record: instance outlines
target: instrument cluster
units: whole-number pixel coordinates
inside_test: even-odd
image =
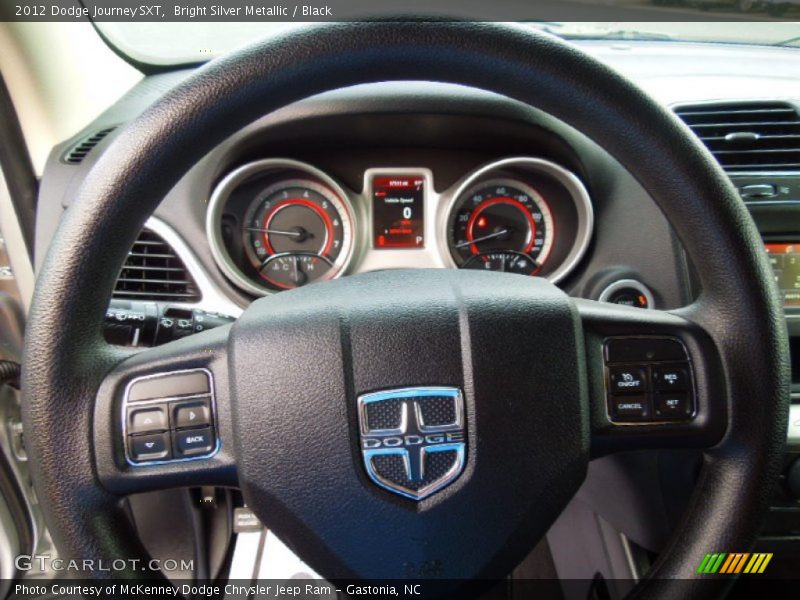
[[[205,223],[213,254],[220,269],[232,283],[252,295],[260,296],[353,273],[392,268],[454,268],[477,269],[545,277],[556,283],[576,267],[589,246],[593,228],[593,208],[586,188],[574,173],[555,163],[537,158],[522,157],[499,160],[467,174],[447,189],[437,191],[432,170],[425,168],[373,168],[365,170],[362,191],[348,189],[328,174],[311,165],[290,159],[268,159],[249,163],[234,170],[218,184],[211,198]]]

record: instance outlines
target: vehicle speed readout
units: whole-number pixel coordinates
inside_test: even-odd
[[[399,249],[424,247],[424,211],[425,177],[417,175],[409,175],[395,176],[377,175],[372,178],[373,246],[377,249]]]

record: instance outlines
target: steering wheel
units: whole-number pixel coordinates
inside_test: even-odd
[[[238,486],[255,514],[323,578],[372,580],[429,577],[446,581],[505,577],[545,533],[579,487],[591,457],[635,449],[677,447],[703,449],[704,459],[696,490],[682,523],[637,592],[656,599],[678,593],[674,578],[694,579],[679,591],[700,596],[719,592],[729,581],[695,574],[705,552],[746,549],[753,541],[783,454],[788,406],[788,343],[780,304],[757,231],[727,177],[684,125],[625,79],[565,42],[523,27],[497,24],[372,22],[322,25],[259,43],[205,65],[129,124],[97,162],[61,222],[40,273],[27,329],[24,374],[24,424],[36,491],[58,550],[66,556],[98,560],[147,560],[121,505],[123,495],[174,486]],[[371,273],[305,287],[254,301],[236,323],[136,353],[109,346],[102,339],[101,324],[120,264],[149,214],[184,173],[219,142],[267,112],[328,89],[384,80],[427,80],[463,84],[503,94],[551,113],[598,142],[638,179],[672,223],[697,272],[703,291],[691,305],[675,311],[645,311],[571,298],[544,279],[446,269]],[[220,445],[211,458],[133,466],[127,459],[124,407],[160,388],[168,396],[187,381],[149,376],[198,372],[214,394],[214,434]],[[683,420],[615,423],[607,405],[605,360],[654,360],[677,352],[692,373],[692,403]],[[399,494],[375,484],[371,467],[388,481],[398,481],[391,459],[370,462],[367,449],[394,449],[403,462],[409,457],[408,419],[426,436],[425,425],[444,432],[453,452],[447,460],[426,445],[428,470],[455,473],[440,490]],[[142,576],[134,568],[94,576]],[[395,404],[369,405],[379,391]],[[425,402],[413,398],[420,385],[427,388]]]

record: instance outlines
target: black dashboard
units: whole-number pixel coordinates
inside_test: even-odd
[[[572,295],[664,310],[684,305],[698,293],[677,236],[645,191],[611,156],[580,132],[538,110],[494,94],[457,86],[419,82],[401,82],[358,86],[313,97],[266,116],[225,141],[188,172],[160,204],[121,275],[110,320],[124,320],[128,309],[156,320],[149,337],[156,340],[159,322],[182,323],[185,335],[211,325],[216,315],[236,317],[256,297],[320,280],[366,271],[401,268],[474,268],[511,271],[550,278]],[[793,328],[798,315],[795,242],[800,242],[798,211],[800,158],[795,138],[800,128],[789,121],[797,117],[796,77],[800,76],[800,53],[791,49],[653,42],[580,42],[582,48],[626,74],[680,115],[716,154],[741,190],[762,230],[787,300],[787,320]],[[148,76],[81,133],[54,149],[44,173],[38,210],[36,260],[40,261],[60,217],[83,178],[122,126],[191,72],[186,70]],[[726,148],[725,135],[748,133],[756,124],[784,142],[750,166],[746,138]],[[778,155],[788,163],[776,166],[763,160]],[[155,307],[135,308],[129,302],[151,302]]]
[[[330,175],[307,163],[286,159],[265,159],[244,164],[225,177],[213,190],[206,220],[206,230],[216,264],[231,282],[247,294],[264,295],[352,273],[399,268],[456,268],[500,271],[545,277],[555,282],[567,277],[585,254],[592,236],[593,210],[589,195],[578,176],[557,164],[540,158],[512,157],[489,163],[459,178],[451,187],[440,191],[432,169],[416,166],[382,166],[366,168],[359,191],[347,188]]]
[[[189,172],[165,199],[153,219],[173,230],[190,248],[189,264],[196,262],[219,295],[240,308],[257,297],[295,284],[265,280],[254,268],[258,242],[271,257],[279,253],[252,229],[264,228],[266,196],[286,192],[285,183],[296,183],[293,193],[302,196],[310,185],[323,194],[311,202],[318,207],[326,201],[339,207],[325,216],[344,225],[341,232],[318,231],[319,238],[342,244],[325,276],[391,268],[431,268],[484,265],[501,268],[507,252],[527,253],[531,263],[527,273],[551,277],[575,295],[597,298],[609,284],[621,279],[641,280],[653,294],[656,307],[674,307],[686,302],[686,271],[676,242],[665,220],[641,187],[608,155],[578,132],[536,110],[484,92],[452,86],[418,83],[380,84],[336,92],[305,101],[261,120],[227,141]],[[372,187],[383,178],[397,176],[421,179],[421,192],[417,200],[421,240],[411,247],[381,246]],[[41,203],[38,239],[47,239],[45,229],[57,223],[41,220],[49,212],[57,218],[80,180],[79,174],[88,169],[114,135],[113,131],[76,167],[61,160],[72,145],[56,150],[43,183],[43,194],[58,185],[58,202]],[[460,245],[474,240],[482,222],[507,218],[517,222],[518,238]],[[327,223],[326,217],[309,207],[297,209],[302,222],[304,209],[316,225]],[[301,252],[319,253],[323,248],[310,243],[297,245]],[[474,216],[470,232],[455,222]],[[513,207],[520,198],[531,198],[529,208]],[[477,193],[483,196],[476,206],[465,206]],[[637,215],[625,208],[628,202],[637,203]],[[504,192],[508,201],[495,202]],[[498,227],[489,221],[484,228]]]

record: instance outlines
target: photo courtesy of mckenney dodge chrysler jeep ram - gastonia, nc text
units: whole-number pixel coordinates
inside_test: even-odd
[[[56,0],[44,4],[10,1],[0,8],[0,590],[0,600],[71,597],[248,600],[252,598],[554,600],[795,597],[800,571],[800,26],[793,2],[500,1],[489,6],[444,0],[367,3],[344,0],[316,5],[168,1],[140,6],[117,0]]]

